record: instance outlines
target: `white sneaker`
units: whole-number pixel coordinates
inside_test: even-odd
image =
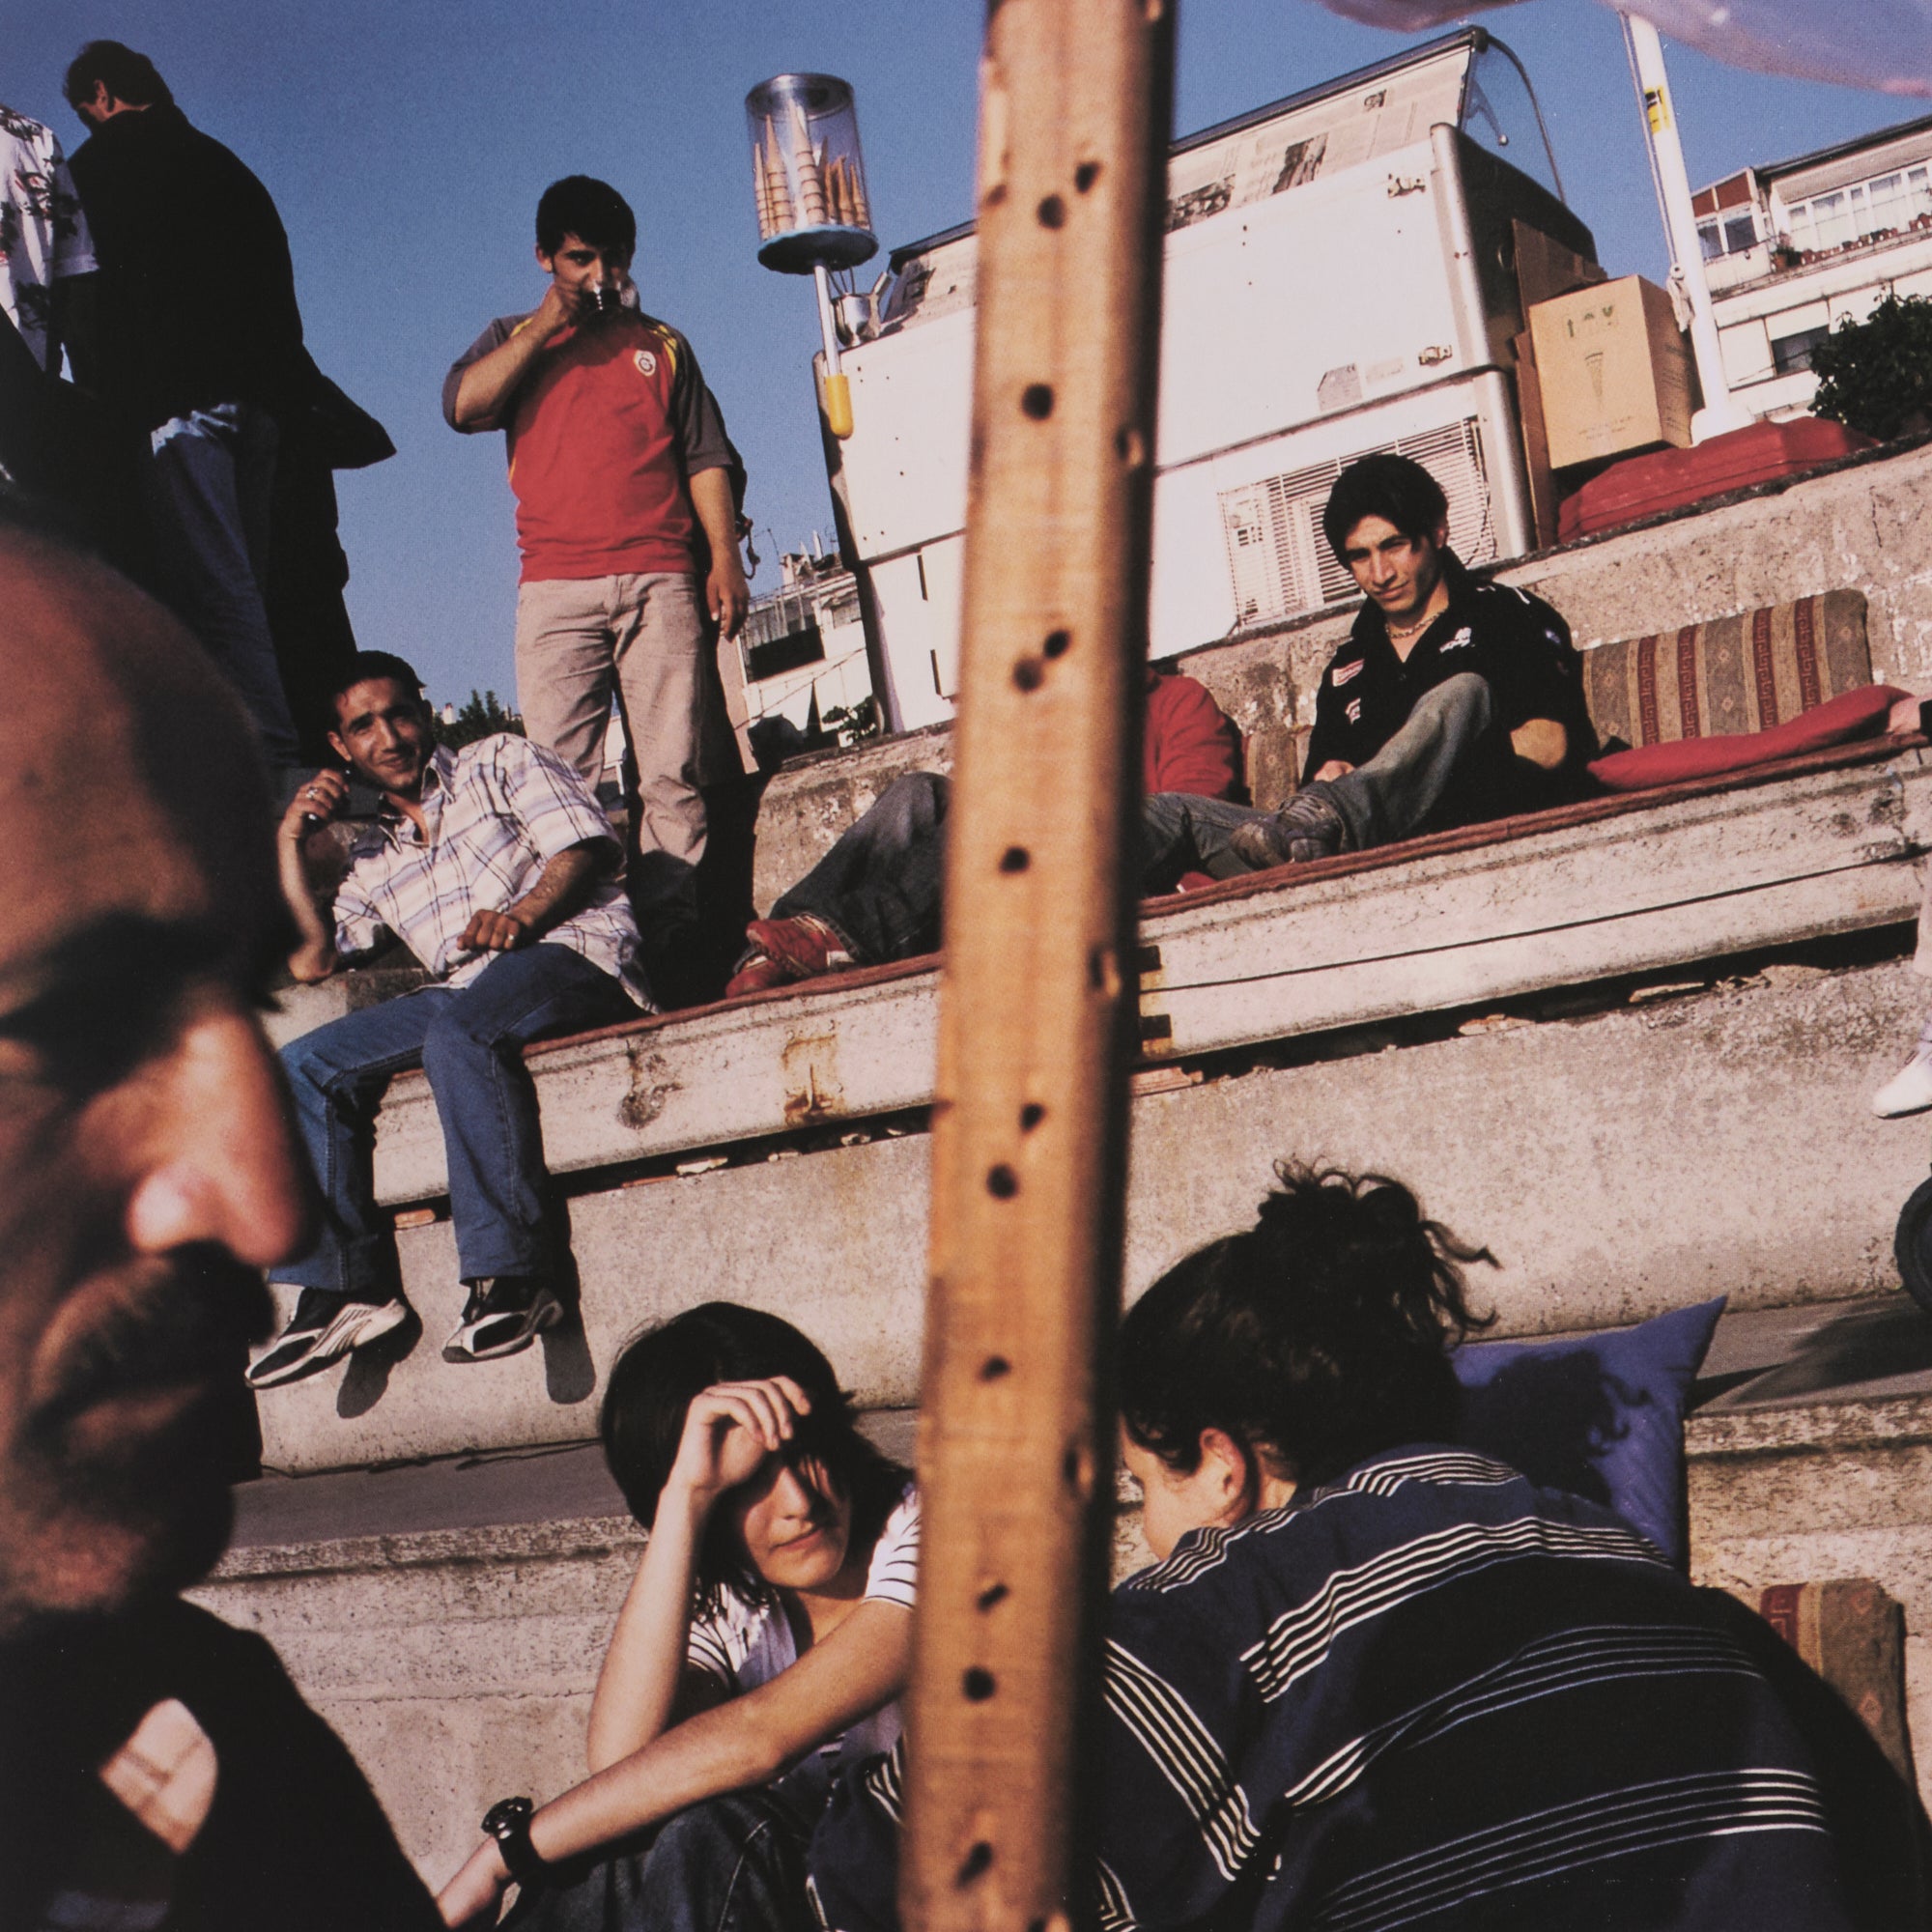
[[[1873,1113],[1880,1118],[1899,1118],[1932,1109],[1932,1049],[1922,1048],[1915,1053],[1903,1068],[1874,1094],[1871,1104]]]

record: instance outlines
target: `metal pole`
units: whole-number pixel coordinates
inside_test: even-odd
[[[849,381],[842,373],[839,345],[828,270],[823,262],[814,264],[813,272],[825,361],[824,397],[827,425],[834,437],[842,440],[851,436],[853,425]]]
[[[1125,1074],[1134,1020],[1135,807],[1146,640],[1162,211],[1171,111],[1172,0],[1003,0],[987,9],[978,193],[980,267],[960,709],[951,826],[920,1469],[924,1521],[909,1709],[907,1831],[900,1900],[911,1932],[1022,1932],[1063,1924],[1084,1908],[1080,1780],[1111,1505],[1111,1415],[1101,1370],[1117,1315],[1125,1157]]]
[[[1701,442],[1714,435],[1749,426],[1756,418],[1731,396],[1726,381],[1689,183],[1660,37],[1649,20],[1629,14],[1621,15],[1642,101],[1656,185],[1673,260],[1691,307],[1690,336],[1705,406],[1692,420],[1693,440]]]

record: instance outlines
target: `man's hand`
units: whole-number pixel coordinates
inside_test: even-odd
[[[469,922],[459,943],[463,949],[473,952],[489,951],[505,952],[517,950],[533,942],[535,936],[528,925],[512,910],[478,910]]]
[[[1342,760],[1332,759],[1327,761],[1311,776],[1310,782],[1327,782],[1350,774],[1356,769],[1352,764]]]
[[[1548,719],[1530,719],[1511,733],[1511,745],[1516,755],[1544,771],[1553,771],[1562,765],[1568,750],[1568,739],[1565,727],[1558,722]]]
[[[587,285],[567,285],[554,278],[547,288],[543,300],[526,327],[541,342],[548,342],[567,328],[575,327],[582,318],[587,298]]]
[[[715,561],[706,582],[706,606],[725,639],[736,638],[749,609],[749,589],[737,551],[733,549]]]
[[[296,792],[285,811],[280,830],[283,837],[301,844],[321,825],[333,820],[345,809],[348,797],[348,781],[342,774],[323,769]]]

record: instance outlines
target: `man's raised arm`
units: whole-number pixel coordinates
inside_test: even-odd
[[[558,334],[576,322],[582,292],[552,282],[539,307],[501,343],[467,363],[459,362],[444,381],[443,412],[452,427],[468,433],[498,428],[500,413],[529,373],[531,366]]]
[[[315,983],[330,976],[339,961],[332,923],[323,910],[321,890],[309,867],[306,850],[310,837],[340,810],[347,798],[347,781],[337,772],[321,771],[296,793],[284,814],[276,838],[281,888],[300,938],[288,962],[290,974],[299,983]]]

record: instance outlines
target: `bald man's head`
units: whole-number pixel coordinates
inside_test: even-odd
[[[244,1343],[266,1323],[267,1300],[256,1272],[299,1239],[305,1208],[276,1075],[250,1010],[286,944],[286,917],[275,886],[268,790],[244,717],[203,653],[174,620],[103,566],[1,514],[0,521],[0,1638],[48,1614],[117,1609],[203,1574],[226,1538],[228,1460],[236,1437]]]

